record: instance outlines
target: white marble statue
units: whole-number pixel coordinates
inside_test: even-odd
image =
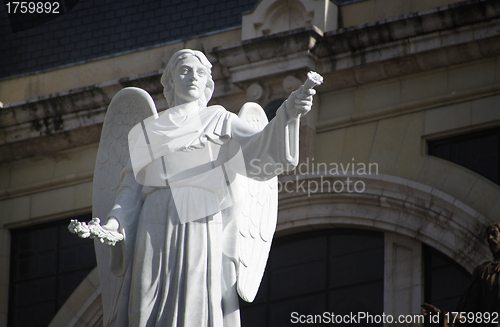
[[[202,52],[185,49],[178,51],[171,59],[161,79],[169,109],[158,115],[153,101],[147,92],[136,88],[127,88],[117,93],[110,104],[103,128],[94,179],[94,217],[104,217],[105,224],[101,227],[99,218],[95,218],[88,224],[72,221],[69,229],[83,237],[94,237],[101,281],[105,326],[220,327],[240,327],[238,293],[245,301],[253,301],[263,274],[276,225],[277,209],[277,174],[294,168],[298,162],[299,118],[312,108],[313,85],[321,83],[321,77],[312,73],[304,85],[292,94],[278,110],[275,118],[269,124],[261,107],[253,102],[244,105],[238,116],[219,106],[206,107],[214,91],[210,63]]]

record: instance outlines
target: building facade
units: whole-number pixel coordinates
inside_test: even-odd
[[[491,258],[485,240],[485,227],[500,219],[500,2],[493,0],[363,0],[359,1],[287,0],[188,2],[164,1],[65,1],[66,13],[43,24],[14,32],[5,11],[1,13],[3,43],[0,88],[0,238],[0,326],[102,326],[100,283],[92,256],[85,255],[93,245],[88,242],[78,243],[63,230],[68,218],[91,219],[93,173],[105,111],[115,93],[127,86],[141,87],[151,94],[159,111],[167,109],[159,79],[171,55],[182,48],[202,50],[212,63],[215,92],[211,102],[236,113],[246,101],[260,103],[270,117],[282,101],[304,82],[308,70],[318,71],[326,81],[317,90],[312,111],[302,119],[300,131],[301,162],[295,171],[280,177],[278,225],[265,277],[254,305],[242,304],[243,326],[285,326],[310,314],[364,312],[375,315],[418,315],[424,301],[452,310],[475,266]],[[409,320],[398,326],[423,325]],[[38,322],[28,322],[38,314]]]

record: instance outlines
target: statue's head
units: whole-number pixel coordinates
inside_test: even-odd
[[[493,255],[500,253],[500,223],[494,223],[487,227],[487,240],[490,250]]]
[[[169,61],[161,79],[161,82],[164,88],[164,95],[167,101],[168,106],[172,107],[176,105],[176,97],[181,97],[185,96],[189,98],[198,98],[200,106],[205,107],[212,96],[214,89],[214,83],[211,74],[211,64],[203,53],[197,50],[183,49],[175,53]],[[175,89],[182,86],[183,73],[192,68],[196,68],[194,72],[196,76],[192,78],[202,78],[204,83],[206,78],[206,84],[202,83],[203,85],[203,89],[197,90],[195,86],[183,90]],[[202,71],[205,71],[206,76],[202,76]]]

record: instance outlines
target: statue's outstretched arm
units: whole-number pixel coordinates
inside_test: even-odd
[[[277,177],[280,167],[292,167],[298,160],[298,130],[299,118],[311,110],[312,102],[312,96],[316,93],[312,88],[322,83],[323,79],[318,73],[310,72],[306,81],[300,88],[292,93],[284,104],[279,108],[275,119],[268,124],[266,115],[260,105],[253,103],[246,103],[239,112],[240,122],[233,120],[233,138],[241,147],[243,155],[246,156],[246,172],[240,180],[242,200],[237,204],[243,207],[238,212],[237,219],[239,231],[238,236],[239,263],[238,268],[237,290],[241,298],[248,302],[252,302],[256,296],[265,268],[277,221],[278,192]],[[251,126],[255,132],[246,132],[244,124]]]

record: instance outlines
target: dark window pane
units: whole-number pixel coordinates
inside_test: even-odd
[[[58,282],[58,290],[57,299],[58,307],[61,307],[64,303],[78,286],[81,282],[88,274],[92,269],[82,269],[84,270],[75,271],[69,274],[59,275]]]
[[[278,109],[285,100],[274,100],[269,103],[264,107],[264,111],[269,121],[273,119],[276,115],[276,113]]]
[[[429,146],[429,155],[433,155],[465,167],[485,177],[500,185],[500,128],[491,129],[427,142]]]
[[[13,327],[22,326],[44,327],[48,325],[59,309],[75,289],[96,265],[93,241],[79,238],[68,231],[69,218],[57,222],[42,224],[32,227],[12,230],[11,264],[8,325]],[[85,215],[76,218],[85,221],[90,220],[90,215]]]
[[[367,231],[359,231],[358,234],[352,235],[336,235],[335,237],[331,237],[329,241],[329,250],[331,256],[340,255],[358,252],[378,248],[384,248],[384,239],[379,237],[381,235],[375,235],[371,232]]]
[[[48,252],[42,253],[36,256],[38,271],[37,270],[38,275],[52,275],[57,273],[57,268],[56,270],[57,262],[57,252],[55,251],[50,251],[52,252]]]
[[[9,320],[8,326],[39,327],[43,327],[48,325],[53,318],[53,314],[55,307],[54,303],[50,302],[45,302],[32,305],[25,306],[18,308],[14,309],[11,313]]]
[[[272,249],[271,255],[272,259],[267,263],[274,269],[287,266],[292,266],[298,263],[323,260],[325,253],[327,244],[327,240],[326,236],[317,236],[319,237],[302,239],[298,238],[292,242],[288,242],[286,246],[279,246],[276,244]],[[315,249],[316,251],[311,251],[311,249]]]
[[[462,295],[469,284],[471,275],[462,267],[453,260],[437,250],[423,244],[425,289],[424,290],[424,302],[429,303],[445,311],[454,311]],[[426,326],[434,326],[431,323]]]
[[[333,229],[307,233],[295,234],[275,240],[273,244],[260,290],[254,303],[240,302],[242,327],[261,326],[296,326],[291,315],[295,312],[295,319],[307,320],[307,326],[324,326],[321,322],[328,323],[329,313],[352,312],[358,311],[368,312],[373,315],[382,313],[383,309],[384,243],[383,233],[378,232],[350,229]],[[370,324],[375,327],[382,324]],[[256,318],[253,313],[260,316]]]
[[[267,317],[266,314],[266,305],[261,305],[257,306],[252,306],[247,308],[243,310],[241,310],[241,320],[245,322],[247,326],[266,326]]]
[[[326,264],[325,259],[321,261],[309,262],[303,264],[299,264],[289,267],[272,270],[270,274],[270,298],[274,299],[307,293],[324,289],[326,284]]]
[[[383,280],[384,273],[383,264],[381,265],[378,261],[385,256],[383,248],[378,249],[367,250],[353,254],[333,257],[330,261],[330,280],[329,278],[330,287],[337,287],[376,280]]]
[[[383,314],[383,300],[381,294],[383,294],[384,288],[383,279],[374,283],[362,284],[346,288],[339,289],[335,289],[329,292],[329,309],[337,314],[344,315],[350,315],[351,313],[368,312],[373,316]],[[372,326],[375,324],[366,324],[366,320],[360,320],[358,326]]]
[[[297,312],[298,314],[317,315],[322,315],[326,310],[326,298],[325,294],[317,294],[315,295],[305,296],[271,304],[269,314],[270,317],[268,326],[297,326],[297,323],[292,323],[292,313]],[[308,324],[308,326],[313,326],[317,324]]]

